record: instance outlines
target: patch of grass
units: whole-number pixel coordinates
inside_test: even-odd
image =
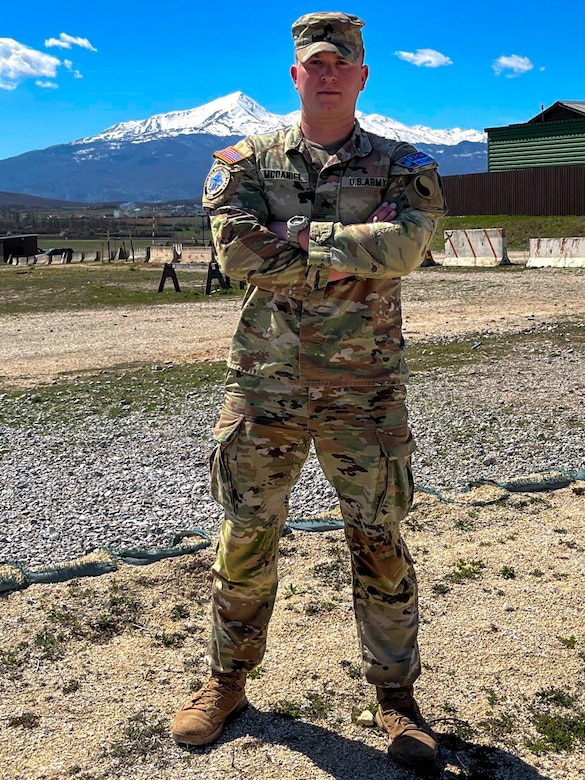
[[[312,616],[316,615],[330,612],[336,609],[336,607],[339,605],[331,601],[324,600],[317,603],[313,602],[306,605],[305,612],[308,616]]]
[[[341,660],[340,664],[347,674],[351,679],[361,679],[363,675],[362,665],[360,664],[353,663],[349,661]]]
[[[481,724],[482,728],[490,734],[495,739],[504,744],[511,744],[512,740],[511,734],[515,729],[517,725],[517,718],[513,713],[505,712],[496,714],[492,712],[488,716]]]
[[[454,583],[461,583],[467,580],[474,580],[479,579],[486,565],[483,561],[474,559],[468,560],[464,559],[460,559],[453,565],[453,570],[446,575],[446,579]]]
[[[109,749],[109,754],[118,758],[126,758],[139,756],[146,757],[158,752],[163,749],[168,734],[168,724],[165,719],[149,720],[149,713],[139,712],[129,718],[124,730],[124,739],[116,742]]]
[[[535,325],[533,329],[515,333],[493,334],[478,333],[450,338],[444,337],[427,341],[408,342],[407,356],[411,373],[415,374],[440,369],[449,369],[458,370],[467,366],[488,364],[503,358],[508,358],[511,353],[522,351],[525,345],[529,345],[533,348],[547,350],[551,344],[558,348],[560,342],[574,349],[583,347],[585,343],[585,329],[578,320],[567,317],[560,323]],[[547,503],[545,499],[538,496],[532,496],[526,499],[514,498],[513,506]],[[481,339],[481,347],[475,350],[471,347]],[[464,428],[460,433],[462,438],[467,434]],[[441,267],[441,274],[448,270]]]
[[[552,704],[568,708],[574,703],[574,697],[570,694],[560,689],[553,686],[542,690],[536,693],[536,698],[541,701],[550,704]]]
[[[284,598],[289,599],[295,596],[300,596],[306,594],[307,590],[293,584],[294,583],[289,583],[289,584],[284,591]]]
[[[260,665],[256,667],[252,670],[248,672],[247,677],[250,679],[254,680],[258,679],[264,675],[266,670]]]
[[[282,699],[277,702],[273,708],[274,712],[281,717],[285,718],[294,719],[306,718],[309,720],[317,720],[326,718],[333,708],[332,704],[319,694],[312,692],[307,692],[305,695],[306,702],[301,703],[286,699]]]
[[[431,589],[435,595],[445,595],[453,589],[446,583],[442,582],[438,582],[433,585]]]
[[[140,611],[141,605],[138,599],[121,588],[115,580],[110,583],[108,599],[110,613],[115,616],[124,616],[129,614],[133,615]]]
[[[179,603],[174,605],[171,609],[171,617],[174,621],[178,621],[186,619],[190,617],[190,611],[188,605],[183,603]]]
[[[155,642],[166,647],[179,647],[183,646],[185,638],[185,634],[181,632],[173,632],[163,631],[160,633],[155,633],[154,638]]]
[[[500,571],[500,574],[503,579],[515,579],[516,575],[515,568],[512,566],[503,565]]]
[[[545,216],[507,215],[499,215],[447,216],[439,219],[436,233],[431,244],[431,251],[438,252],[444,251],[444,231],[482,228],[501,228],[505,229],[508,249],[515,250],[529,250],[529,238],[561,238],[567,236],[581,236],[585,227],[583,217],[577,216]]]
[[[572,635],[566,638],[561,636],[557,635],[557,640],[564,646],[569,649],[575,649],[577,642],[576,636]]]
[[[577,743],[582,743],[585,739],[585,713],[580,712],[572,715],[556,715],[548,713],[536,713],[532,718],[532,724],[538,733],[538,737],[525,739],[525,745],[531,752],[538,755],[550,752],[559,752],[573,749]]]
[[[14,716],[10,716],[8,719],[8,725],[11,727],[20,727],[26,729],[32,729],[37,727],[40,722],[40,718],[37,714],[26,711],[22,715]]]
[[[58,648],[59,640],[55,632],[47,628],[45,628],[36,633],[34,644],[41,649],[41,657],[45,659],[53,658]]]
[[[0,424],[17,427],[32,426],[36,428],[55,423],[74,427],[78,421],[94,415],[101,415],[112,418],[128,417],[134,414],[155,414],[177,413],[177,408],[183,399],[201,399],[201,405],[207,407],[214,403],[211,391],[215,387],[219,393],[225,374],[225,362],[141,367],[121,367],[87,374],[86,378],[65,378],[51,385],[44,385],[23,391],[8,388],[2,392],[0,408]]]
[[[344,561],[338,560],[331,560],[333,561],[323,562],[313,566],[312,573],[320,579],[326,584],[336,588],[348,584],[351,580],[348,569]]]
[[[288,699],[279,699],[273,707],[273,712],[283,718],[290,719],[299,719],[303,717],[304,712],[303,705]]]
[[[141,265],[130,265],[103,264],[81,265],[56,264],[48,266],[27,266],[25,272],[21,266],[0,266],[0,282],[3,292],[3,313],[8,314],[121,307],[170,304],[209,300],[205,294],[206,272],[176,269],[182,292],[175,292],[172,284],[168,280],[162,293],[157,293],[163,269]],[[233,297],[242,295],[238,283],[229,289],[214,288],[212,296]]]
[[[478,513],[476,512],[469,512],[467,518],[459,518],[454,521],[454,528],[458,530],[467,531],[473,531],[476,526],[473,520],[477,519]]]
[[[0,650],[0,674],[4,670],[10,670],[18,668],[20,662],[16,653],[12,650]]]
[[[69,694],[74,693],[79,689],[80,685],[79,681],[76,679],[72,679],[63,685],[62,690],[65,695]]]

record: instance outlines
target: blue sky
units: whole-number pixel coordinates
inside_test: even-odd
[[[79,0],[4,2],[0,18],[0,159],[93,135],[118,122],[196,107],[239,89],[273,113],[288,113],[299,106],[288,72],[292,59],[291,22],[303,13],[316,10],[343,10],[365,19],[364,37],[371,76],[358,107],[367,113],[379,113],[409,125],[419,124],[437,128],[482,128],[526,121],[557,100],[585,100],[585,83],[579,38],[585,12],[579,3],[560,0],[552,6],[532,0],[496,0],[487,5],[454,0],[450,3],[420,1],[416,6],[370,0],[330,6],[317,3],[201,2],[180,0],[153,5],[136,1],[87,3]]]

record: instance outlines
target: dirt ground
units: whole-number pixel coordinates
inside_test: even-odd
[[[281,541],[280,586],[265,659],[248,687],[250,706],[213,747],[186,750],[174,744],[169,735],[170,717],[207,674],[204,658],[209,628],[209,570],[215,542],[200,552],[142,567],[120,564],[117,572],[56,584],[38,584],[0,596],[0,770],[1,780],[152,780],[416,780],[414,775],[387,760],[384,735],[377,729],[357,725],[354,717],[373,704],[373,692],[360,674],[346,553],[342,531],[317,534],[295,532]],[[440,736],[440,780],[585,780],[585,591],[583,526],[585,483],[574,483],[561,490],[534,494],[509,493],[484,486],[446,503],[420,492],[403,531],[416,563],[420,589],[423,674],[417,686],[418,702]],[[122,364],[225,358],[240,302],[213,299],[204,303],[44,315],[0,316],[0,384],[28,386],[64,375]],[[513,332],[584,315],[585,275],[584,271],[515,268],[474,271],[433,268],[418,270],[403,282],[406,338],[420,342],[447,335]]]
[[[169,361],[218,360],[226,357],[240,307],[240,300],[212,299],[206,302],[156,306],[61,312],[46,314],[0,315],[0,383],[6,386],[24,387],[53,380],[60,375],[96,370],[129,363],[148,364]],[[585,273],[577,269],[525,269],[517,267],[475,270],[462,269],[422,268],[405,279],[403,285],[403,311],[406,340],[424,341],[443,336],[520,331],[539,321],[552,321],[564,316],[582,316],[585,299]]]

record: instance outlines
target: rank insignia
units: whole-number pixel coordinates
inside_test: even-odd
[[[435,163],[435,160],[422,152],[416,152],[405,156],[397,160],[396,164],[412,170],[417,168]]]
[[[213,168],[208,175],[205,182],[204,189],[205,195],[209,198],[214,198],[224,192],[230,181],[230,173],[227,168],[218,165]]]

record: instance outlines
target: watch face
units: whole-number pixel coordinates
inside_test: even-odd
[[[302,216],[295,216],[290,218],[289,223],[293,226],[303,224],[306,219],[306,217]]]

